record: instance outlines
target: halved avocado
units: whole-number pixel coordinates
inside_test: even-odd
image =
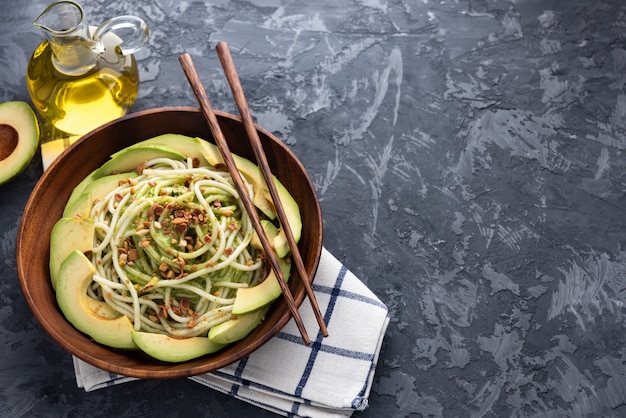
[[[39,141],[39,126],[35,114],[26,102],[16,101],[12,102],[5,102],[0,104],[0,184],[4,184],[22,172],[32,159],[38,147]]]
[[[150,356],[162,361],[178,363],[194,359],[218,351],[226,345],[214,342],[205,337],[176,338],[163,334],[150,333],[138,331],[133,331],[131,335],[134,342],[140,349]]]
[[[60,272],[60,268],[63,262],[72,251],[77,250],[84,253],[93,249],[93,242],[95,230],[94,222],[92,218],[83,218],[79,216],[61,218],[56,222],[51,231],[50,244],[50,262],[49,262],[51,282],[54,290],[59,282]]]
[[[110,347],[124,349],[133,349],[137,348],[131,336],[133,326],[128,317],[123,316],[113,319],[104,318],[90,309],[90,304],[88,300],[87,289],[91,282],[96,269],[88,258],[79,250],[73,250],[60,266],[58,285],[56,289],[56,296],[57,302],[66,319],[78,330],[88,335],[97,342]]]

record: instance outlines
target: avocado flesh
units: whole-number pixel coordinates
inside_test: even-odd
[[[279,232],[277,228],[271,221],[264,219],[263,218],[260,222],[263,229],[269,241],[271,242],[275,239]],[[263,246],[260,239],[258,235],[255,230],[250,243],[252,247],[263,251]]]
[[[30,107],[26,102],[16,101],[11,102],[5,102],[0,104],[0,185],[9,181],[19,174],[25,169],[32,159],[39,145],[39,127],[36,116]]]
[[[53,289],[56,289],[59,281],[63,279],[60,272],[60,268],[65,259],[72,251],[77,250],[83,253],[92,250],[95,228],[93,219],[76,216],[61,218],[56,222],[51,231],[50,246],[50,260],[49,264],[51,281]]]
[[[177,363],[194,359],[204,355],[211,354],[223,348],[226,344],[220,344],[212,341],[205,337],[198,337],[178,338],[169,336],[164,334],[160,334],[137,331],[133,331],[131,334],[133,340],[137,347],[152,357],[162,361]]]
[[[114,309],[105,302],[96,300],[88,296],[85,300],[87,304],[89,310],[98,316],[107,319],[114,319],[122,316],[122,314]]]
[[[57,302],[66,319],[78,330],[88,335],[97,342],[110,347],[125,349],[133,349],[137,348],[131,337],[133,326],[128,317],[123,316],[113,319],[107,319],[97,314],[89,308],[87,289],[91,282],[96,269],[89,259],[79,250],[73,250],[62,263],[58,273],[60,278],[56,291]]]
[[[247,288],[238,288],[232,310],[232,315],[239,315],[249,313],[269,304],[282,295],[282,290],[275,274],[272,269],[263,282],[255,286]],[[285,281],[288,281],[292,264],[278,257],[278,263],[280,266]]]
[[[267,305],[257,310],[249,313],[236,316],[224,322],[213,327],[209,330],[208,339],[216,343],[225,344],[229,344],[244,338],[262,322],[268,310],[270,305]]]
[[[70,217],[77,216],[85,218],[90,217],[93,200],[91,196],[91,192],[85,191],[78,196],[74,199],[68,201],[61,217]]]

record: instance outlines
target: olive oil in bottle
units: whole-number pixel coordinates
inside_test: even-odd
[[[126,114],[137,99],[139,81],[138,72],[133,55],[119,57],[123,62],[110,63],[103,57],[97,57],[98,64],[85,73],[80,75],[66,74],[58,70],[53,63],[51,43],[46,40],[41,43],[34,53],[28,66],[26,81],[32,102],[46,124],[50,124],[54,129],[70,135],[82,135],[101,125]]]

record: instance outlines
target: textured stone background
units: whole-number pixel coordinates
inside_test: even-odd
[[[325,246],[363,280],[389,307],[392,320],[385,338],[368,410],[354,417],[440,416],[445,417],[559,417],[626,416],[626,254],[624,246],[626,117],[626,4],[618,0],[486,0],[482,1],[378,0],[288,1],[274,0],[204,1],[142,0],[123,2],[83,0],[92,25],[122,13],[144,17],[151,29],[150,45],[138,54],[142,83],[136,109],[196,104],[177,60],[181,52],[191,53],[215,108],[237,113],[214,50],[216,42],[228,41],[256,121],[283,139],[306,165],[317,187],[325,217]],[[15,239],[22,209],[43,168],[37,157],[21,176],[0,188],[0,415],[9,417],[54,416],[271,416],[265,412],[187,381],[135,382],[87,394],[74,386],[71,358],[40,329],[21,295],[15,265]],[[43,37],[30,24],[48,2],[1,0],[0,7],[0,100],[28,100],[24,76],[30,54]]]

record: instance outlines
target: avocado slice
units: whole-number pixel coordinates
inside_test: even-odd
[[[79,250],[73,250],[62,263],[58,273],[60,278],[56,291],[57,302],[66,319],[78,330],[88,335],[97,342],[110,347],[124,349],[133,349],[137,348],[131,337],[133,326],[128,317],[123,316],[113,319],[107,319],[97,314],[89,308],[87,289],[91,282],[96,269],[89,259]]]
[[[90,217],[93,200],[91,196],[91,192],[83,192],[78,196],[73,199],[68,201],[64,210],[61,217],[68,217],[79,216],[85,218]]]
[[[213,353],[223,348],[226,344],[220,344],[212,341],[205,337],[198,337],[178,338],[167,335],[137,331],[132,331],[131,335],[134,342],[140,349],[150,356],[162,361],[177,363],[194,359],[209,354]]]
[[[272,242],[278,234],[279,232],[277,228],[271,221],[264,219],[260,220],[261,226],[262,226],[269,241]],[[263,246],[257,233],[254,231],[250,244],[252,247],[263,251]]]
[[[271,303],[283,293],[275,274],[272,269],[263,282],[255,286],[247,288],[238,288],[232,310],[232,315],[239,315],[251,312]],[[278,262],[286,282],[288,281],[292,264],[281,258],[278,258]]]
[[[36,116],[30,107],[26,102],[18,101],[6,102],[0,104],[0,185],[9,181],[22,172],[27,166],[32,159],[39,145],[39,127]]]
[[[105,302],[96,300],[90,297],[86,297],[85,300],[90,311],[102,318],[107,319],[114,319],[122,316],[122,314],[114,309]]]
[[[142,141],[132,145],[127,148],[135,148],[147,146],[164,146],[177,151],[184,155],[193,159],[198,159],[200,165],[208,165],[209,163],[204,156],[194,138],[188,136],[177,134],[164,134]],[[123,150],[112,155],[111,158],[116,158]]]
[[[216,343],[227,344],[243,339],[262,322],[270,306],[269,304],[255,311],[243,315],[235,316],[227,321],[213,327],[209,330],[208,339]]]
[[[133,171],[139,166],[149,160],[156,158],[168,158],[180,160],[184,160],[187,156],[174,149],[164,145],[147,144],[142,146],[128,147],[114,154],[114,158],[111,158],[92,173],[93,178],[98,178],[118,172],[128,172]]]
[[[60,268],[63,262],[72,251],[77,250],[83,253],[92,250],[95,230],[94,222],[92,218],[83,218],[79,216],[61,218],[56,222],[51,231],[50,246],[50,262],[49,262],[51,281],[53,289],[57,289],[60,276]]]
[[[93,201],[98,199],[102,199],[109,193],[120,185],[120,183],[128,179],[137,177],[139,173],[133,172],[125,172],[105,176],[98,178],[92,178],[89,182],[81,183],[74,189],[69,198],[63,213],[63,217],[74,216],[77,212],[84,216],[82,212],[88,207],[87,217],[89,215]]]

